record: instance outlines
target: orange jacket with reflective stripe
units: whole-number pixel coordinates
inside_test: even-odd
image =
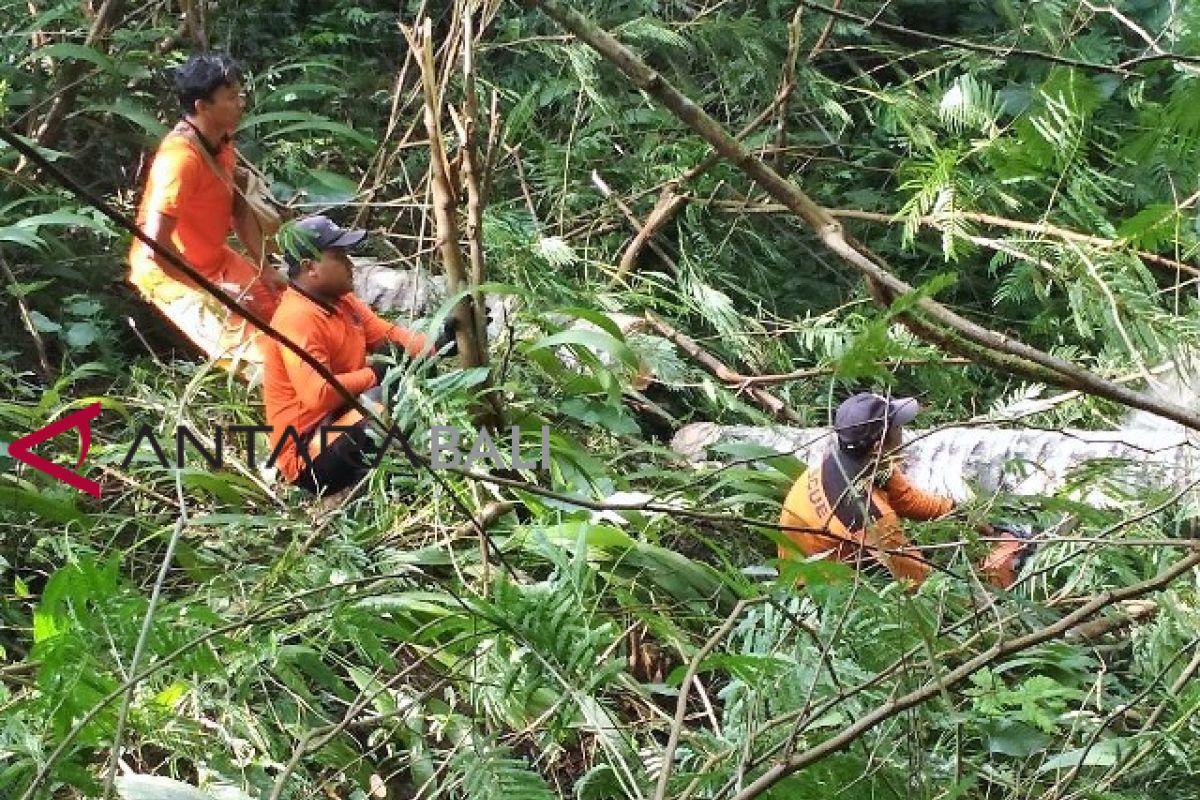
[[[426,337],[380,318],[360,299],[349,293],[330,305],[291,286],[285,291],[271,322],[273,327],[293,341],[330,370],[351,393],[358,394],[375,385],[375,374],[366,362],[368,350],[388,340],[401,344],[413,356],[426,355],[430,349]],[[264,397],[268,425],[272,426],[271,441],[273,451],[290,425],[299,437],[316,428],[345,402],[331,384],[295,354],[272,339],[263,338],[261,345],[264,357]],[[305,463],[295,448],[296,440],[288,436],[276,461],[280,471],[290,480],[295,481]]]
[[[899,517],[917,520],[935,519],[953,511],[953,500],[920,490],[897,468],[880,488],[871,480],[872,462],[844,454],[835,445],[817,467],[809,470],[796,481],[785,500],[780,520],[782,533],[805,555],[829,554],[849,564],[883,564],[895,577],[919,583],[928,575],[929,567],[905,536],[899,523]],[[778,552],[781,558],[796,557],[792,549],[781,545]]]

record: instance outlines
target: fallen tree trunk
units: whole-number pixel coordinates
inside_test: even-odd
[[[1130,494],[1137,496],[1149,489],[1188,490],[1200,483],[1200,450],[1179,429],[1100,431],[1070,430],[1061,431],[1021,430],[975,427],[952,427],[926,431],[905,431],[906,471],[919,486],[959,499],[969,498],[974,492],[990,495],[1000,492],[1022,495],[1063,495],[1101,507],[1111,507]],[[707,459],[711,448],[724,444],[757,444],[780,453],[790,453],[812,465],[832,442],[828,428],[721,426],[711,423],[694,423],[679,429],[670,446],[694,462]]]

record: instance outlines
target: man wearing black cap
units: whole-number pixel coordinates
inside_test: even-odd
[[[390,342],[402,347],[412,356],[429,356],[453,341],[454,327],[449,323],[432,348],[424,335],[383,320],[353,293],[353,265],[348,252],[364,240],[366,231],[341,229],[326,216],[313,216],[297,221],[290,231],[281,232],[280,245],[287,263],[290,281],[270,324],[327,367],[348,390],[358,395],[380,385],[387,366],[367,364],[367,353]],[[268,424],[272,427],[271,441],[280,472],[293,483],[312,492],[336,492],[355,484],[366,472],[364,453],[370,449],[363,418],[346,407],[333,386],[290,350],[270,339],[264,347],[264,397]],[[322,426],[353,426],[354,430],[339,437],[335,431],[324,437],[315,435]]]
[[[779,546],[780,558],[795,557],[795,547],[808,556],[827,555],[862,568],[884,567],[895,577],[913,585],[921,583],[931,570],[928,562],[904,535],[898,519],[931,520],[950,514],[955,505],[952,499],[922,491],[911,482],[898,466],[903,426],[914,419],[920,408],[915,398],[889,399],[874,393],[859,393],[842,402],[835,415],[836,442],[816,468],[809,469],[790,490],[781,512],[781,530],[794,547]],[[1005,588],[1013,583],[1026,549],[1023,543],[1009,535],[984,561],[983,570],[993,583]]]

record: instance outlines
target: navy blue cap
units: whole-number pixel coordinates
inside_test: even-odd
[[[353,248],[365,239],[367,231],[358,229],[347,229],[340,227],[325,215],[315,215],[300,219],[293,224],[291,234],[280,238],[280,246],[285,259],[291,267],[295,267],[306,258],[312,258],[327,248]]]
[[[881,440],[888,429],[906,424],[914,419],[920,409],[918,402],[913,398],[897,398],[889,399],[875,393],[860,393],[849,398],[838,407],[835,417],[835,428],[840,445],[849,449],[864,449]]]

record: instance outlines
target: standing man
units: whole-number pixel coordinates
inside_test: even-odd
[[[211,52],[194,55],[173,73],[175,86],[183,117],[162,142],[152,164],[136,221],[150,239],[179,256],[236,300],[267,320],[275,312],[286,281],[264,258],[262,236],[252,222],[234,223],[234,170],[236,154],[232,139],[245,107],[239,66],[226,53]],[[160,311],[211,358],[226,366],[240,362],[253,382],[261,372],[262,356],[253,341],[258,335],[241,317],[234,315],[136,238],[129,252],[129,281]],[[250,256],[243,256],[226,243],[232,229]]]
[[[779,546],[780,559],[794,557],[796,547],[804,554],[829,556],[866,570],[884,568],[893,576],[914,586],[924,581],[930,570],[929,562],[911,545],[900,524],[899,519],[930,520],[948,515],[956,507],[953,499],[928,493],[915,486],[899,467],[902,427],[916,417],[920,406],[913,398],[889,399],[873,393],[859,393],[842,402],[835,415],[836,441],[817,467],[811,468],[795,482],[784,503],[780,523],[782,532],[794,547]],[[1001,540],[981,565],[983,573],[994,584],[1005,589],[1013,583],[1032,547],[1007,530],[1001,532]],[[984,534],[994,536],[998,532],[990,526],[982,526]]]
[[[301,219],[281,242],[290,283],[270,324],[322,364],[351,392],[372,401],[371,392],[381,385],[387,365],[367,363],[368,352],[395,344],[413,357],[431,356],[454,342],[455,328],[451,317],[432,348],[425,336],[381,319],[353,292],[354,276],[349,251],[364,240],[366,231],[342,229],[323,215]],[[273,453],[280,472],[291,482],[311,492],[332,494],[354,485],[368,471],[365,457],[372,449],[363,417],[347,405],[334,387],[302,359],[273,340],[264,339],[264,397]],[[333,427],[348,428],[347,432],[320,431]]]

